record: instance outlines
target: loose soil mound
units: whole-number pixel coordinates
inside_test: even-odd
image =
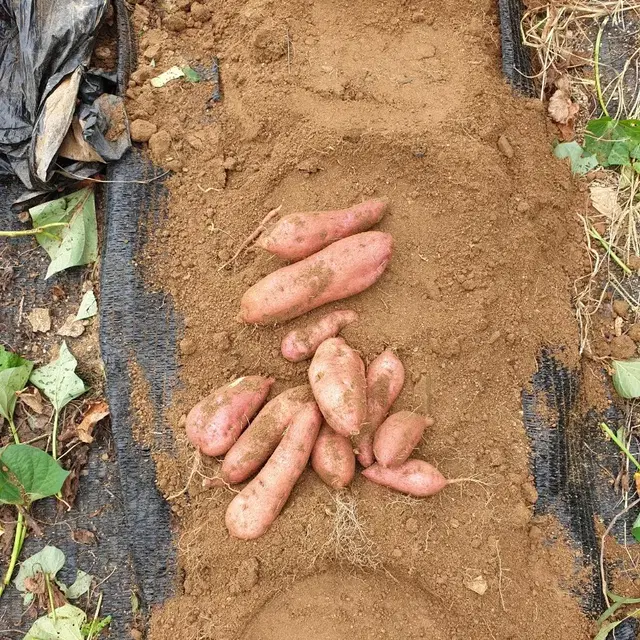
[[[161,132],[149,142],[155,161],[173,169],[169,221],[147,249],[149,279],[170,292],[185,317],[181,376],[183,387],[168,418],[175,424],[178,458],[157,455],[160,486],[170,496],[186,485],[194,456],[184,436],[182,415],[206,393],[239,374],[269,374],[278,378],[276,391],[305,382],[306,364],[289,364],[278,354],[281,337],[308,317],[274,328],[243,327],[235,321],[242,292],[281,263],[258,249],[223,267],[269,210],[282,204],[284,212],[343,207],[371,197],[388,197],[391,210],[378,227],[396,238],[396,254],[379,284],[341,306],[356,310],[362,318],[343,333],[368,361],[389,345],[402,358],[409,380],[395,407],[427,412],[436,419],[418,452],[450,477],[477,476],[491,486],[452,487],[432,500],[410,500],[357,478],[352,491],[366,543],[357,546],[331,544],[337,508],[330,493],[309,470],[273,528],[263,538],[249,543],[228,539],[223,514],[233,494],[225,489],[202,490],[200,475],[172,505],[180,518],[179,547],[184,578],[177,597],[153,615],[152,639],[236,638],[246,628],[245,639],[275,637],[370,638],[401,633],[402,637],[491,638],[589,638],[589,624],[566,589],[576,584],[574,556],[550,520],[531,519],[535,494],[528,468],[528,445],[521,422],[520,393],[535,368],[535,355],[542,344],[564,345],[566,360],[577,362],[577,332],[571,304],[572,283],[582,269],[581,229],[575,213],[584,207],[584,197],[573,188],[568,170],[551,157],[551,132],[539,103],[512,96],[501,77],[495,7],[489,0],[384,2],[213,0],[155,13],[150,5],[135,8],[144,53],[156,55],[157,69],[144,71],[128,94],[131,117],[152,121]],[[220,56],[224,101],[210,103],[211,83],[172,83],[158,90],[141,80],[174,64],[210,65],[212,55]],[[382,567],[374,574],[354,574],[352,553],[368,553],[365,565]]]

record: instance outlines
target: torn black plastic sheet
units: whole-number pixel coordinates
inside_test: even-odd
[[[88,103],[83,87],[95,77],[104,78],[104,73],[87,71],[99,29],[106,15],[110,0],[77,0],[70,4],[67,0],[0,0],[0,174],[16,175],[30,191],[53,190],[56,186],[53,177],[58,164],[70,164],[59,157],[60,149],[76,117],[80,116],[81,131],[86,134],[78,143],[90,148],[94,138],[105,153],[105,141],[95,134],[98,128],[103,135],[109,128],[116,102],[122,115],[125,111],[122,99],[114,95],[110,102],[99,101],[97,95]],[[108,157],[102,156],[96,145],[94,161],[104,162],[119,158],[130,145],[128,125],[118,117],[118,125],[108,138],[118,138],[115,143],[109,145]],[[112,83],[105,91],[114,90],[116,85]]]

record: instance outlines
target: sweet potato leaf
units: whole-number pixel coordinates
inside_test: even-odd
[[[17,589],[24,593],[27,591],[25,584],[25,579],[34,577],[38,573],[47,574],[51,579],[55,579],[56,575],[63,567],[66,559],[64,553],[56,547],[47,545],[40,551],[22,561],[20,568],[14,582]]]
[[[93,190],[86,188],[63,197],[34,207],[29,210],[35,228],[54,223],[66,223],[66,226],[48,230],[36,235],[37,242],[50,254],[51,262],[47,271],[46,278],[65,269],[94,262],[98,257],[97,227],[94,195]]]
[[[587,125],[585,133],[584,145],[585,153],[592,154],[597,158],[598,163],[603,167],[628,166],[632,164],[632,159],[638,159],[640,152],[640,120],[615,120],[609,117],[602,117],[590,121]]]
[[[79,608],[69,604],[57,608],[52,612],[37,619],[22,640],[83,640],[84,636],[82,630],[82,628],[86,621],[86,614]]]
[[[77,320],[87,319],[96,315],[97,313],[97,303],[94,292],[90,289],[84,294],[80,304],[78,312],[75,318]]]
[[[598,162],[594,155],[584,155],[584,150],[576,141],[557,144],[554,150],[554,156],[559,159],[570,159],[572,173],[583,175],[597,166]]]
[[[17,398],[16,393],[22,390],[26,385],[33,366],[32,362],[23,358],[16,354],[8,351],[0,345],[0,414],[8,421],[12,420]]]
[[[619,361],[615,360],[612,362],[614,371],[612,379],[614,387],[620,396],[624,398],[629,399],[640,397],[640,359],[632,359],[634,360]]]
[[[63,341],[57,359],[46,365],[37,369],[31,374],[30,381],[47,396],[53,405],[55,410],[59,412],[69,402],[87,391],[83,381],[74,373],[78,362]]]

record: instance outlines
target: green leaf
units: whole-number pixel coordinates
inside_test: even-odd
[[[69,604],[54,609],[55,619],[52,612],[36,620],[26,635],[23,640],[83,640],[83,635],[82,628],[86,620],[86,615],[81,609]]]
[[[12,420],[17,399],[16,392],[21,391],[26,386],[34,363],[25,359],[14,353],[7,351],[4,347],[0,346],[0,414],[8,421]]]
[[[50,578],[55,579],[56,574],[61,570],[65,562],[65,555],[61,550],[53,546],[45,546],[42,550],[26,559],[22,562],[18,573],[14,581],[16,588],[23,593],[27,591],[24,583],[27,578],[31,578],[40,573],[47,574]]]
[[[593,640],[607,640],[610,631],[616,628],[622,621],[621,619],[620,621],[616,621],[608,623],[600,628],[597,634]]]
[[[100,633],[108,626],[109,626],[112,620],[112,616],[109,615],[101,619],[93,620],[89,623],[82,626],[82,631],[85,638],[90,636],[93,638],[97,638]]]
[[[193,69],[189,66],[183,66],[181,69],[184,75],[185,79],[189,82],[193,83],[197,83],[201,81],[200,75]]]
[[[10,476],[3,469],[0,473],[0,502],[11,504],[22,504],[27,505],[36,500],[55,495],[59,492],[69,472],[65,470],[47,453],[30,445],[20,444],[11,444],[4,448],[0,454],[0,463],[10,471]],[[15,498],[17,488],[19,499]]]
[[[633,536],[636,540],[640,542],[640,513],[636,518],[633,523],[631,532]],[[640,599],[638,599],[637,602],[640,602]]]
[[[635,359],[631,360],[621,361],[613,360],[614,373],[612,378],[614,387],[619,395],[624,398],[629,399],[640,397],[640,359]]]
[[[93,577],[92,575],[81,570],[78,570],[77,577],[73,584],[66,588],[65,594],[68,599],[77,599],[89,591]]]
[[[94,194],[92,190],[87,188],[58,199],[34,207],[29,210],[35,228],[53,223],[67,223],[65,227],[56,228],[36,235],[37,242],[47,251],[51,259],[46,278],[65,269],[94,262],[98,256],[97,229]]]
[[[571,163],[571,171],[575,174],[584,174],[593,169],[598,165],[596,158],[592,155],[583,156],[584,151],[576,141],[557,144],[554,150],[554,156],[559,159],[564,159],[569,158]]]
[[[589,122],[586,127],[584,145],[585,151],[595,155],[598,161],[603,167],[616,166],[628,166],[633,158],[638,158],[640,153],[640,120],[625,120],[617,121],[606,116]]]
[[[87,319],[96,315],[98,310],[97,303],[93,290],[89,290],[84,294],[80,304],[79,309],[75,319],[80,320]]]
[[[625,141],[623,142],[615,142],[612,146],[607,159],[607,164],[610,166],[627,166],[631,164],[630,155],[630,151],[628,143]]]
[[[85,393],[87,389],[82,380],[75,373],[77,362],[64,341],[61,346],[58,358],[49,364],[39,368],[32,373],[30,379],[33,384],[41,390],[52,403],[54,408],[58,412],[72,400]]]

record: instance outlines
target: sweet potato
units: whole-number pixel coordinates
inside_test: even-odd
[[[328,338],[335,337],[347,325],[358,320],[359,316],[356,312],[348,310],[336,310],[322,317],[317,321],[297,330],[293,330],[284,337],[281,344],[281,350],[284,358],[291,362],[299,362],[311,358],[321,343]]]
[[[227,452],[265,401],[274,379],[260,376],[246,376],[238,379],[216,390],[193,407],[186,419],[186,432],[189,439],[203,454],[214,457]]]
[[[373,450],[376,461],[383,467],[394,467],[398,466],[406,461],[420,441],[425,429],[433,424],[433,419],[408,411],[400,411],[387,418],[377,430],[374,437]]]
[[[238,319],[246,323],[266,324],[287,321],[325,304],[352,296],[363,291],[376,282],[385,270],[392,254],[393,240],[389,234],[370,230],[338,241],[306,259],[273,272],[248,289],[242,297]]]
[[[305,405],[295,416],[277,448],[257,476],[232,500],[227,509],[225,519],[227,528],[231,536],[246,540],[258,538],[267,531],[284,506],[292,490],[307,464],[322,421],[321,413],[315,403]]]
[[[316,352],[309,368],[308,375],[315,399],[328,425],[341,435],[348,437],[358,434],[366,416],[366,383],[364,363],[358,353],[341,338],[330,338],[322,343]]]
[[[375,483],[388,487],[397,491],[417,497],[426,497],[436,494],[452,482],[448,480],[432,465],[422,460],[416,459],[409,459],[400,466],[392,468],[386,468],[377,463],[363,470],[362,474],[368,479]]]
[[[296,413],[307,403],[311,402],[315,404],[309,385],[304,385],[284,391],[267,403],[227,453],[221,468],[221,477],[227,484],[236,484],[244,481],[256,473],[273,452],[277,446]]]
[[[311,455],[311,466],[325,484],[334,489],[340,489],[349,485],[353,480],[355,473],[355,456],[352,449],[351,440],[337,433],[324,422],[322,426]]]
[[[336,241],[367,230],[382,219],[386,211],[386,202],[381,200],[370,200],[343,210],[294,213],[283,217],[266,233],[259,238],[256,245],[286,260],[295,261],[308,257]]]
[[[373,444],[375,432],[385,419],[391,407],[400,393],[404,384],[405,372],[403,364],[391,350],[387,349],[372,361],[367,370],[367,418],[360,433],[356,438],[354,443],[357,451],[357,458],[362,466],[367,467],[374,463]]]

